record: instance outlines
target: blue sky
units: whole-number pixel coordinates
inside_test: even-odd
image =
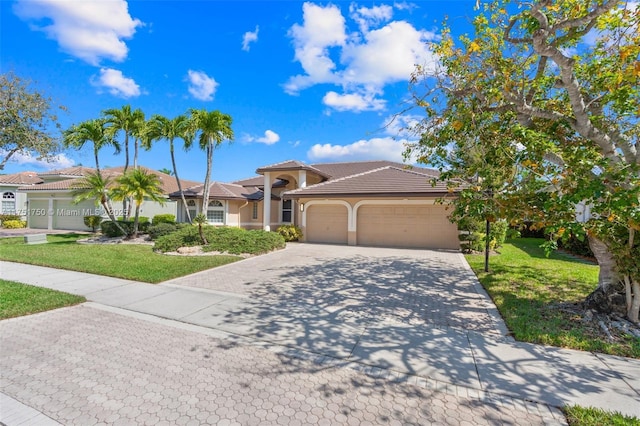
[[[415,64],[434,66],[438,59],[429,51],[428,42],[437,40],[443,18],[448,15],[454,33],[468,32],[475,1],[362,2],[226,1],[21,0],[0,2],[0,72],[11,71],[34,82],[32,86],[69,110],[58,118],[64,128],[101,115],[102,110],[129,105],[143,110],[148,118],[157,113],[171,118],[192,108],[222,111],[233,116],[234,142],[220,147],[214,153],[213,180],[230,181],[252,176],[257,167],[290,159],[311,163],[379,159],[402,161],[403,142],[413,139],[401,131],[403,123],[420,118],[417,110],[386,126],[392,116],[408,107],[408,80]],[[90,147],[82,151],[63,151],[52,163],[43,163],[32,157],[20,156],[6,165],[4,173],[81,165],[94,166]],[[206,165],[204,153],[196,147],[187,152],[178,149],[177,162],[181,178],[203,181]],[[160,141],[149,151],[141,151],[139,163],[155,169],[171,168],[167,142]],[[102,166],[124,165],[124,157],[107,148],[99,154]]]

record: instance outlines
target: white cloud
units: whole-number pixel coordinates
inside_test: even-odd
[[[276,143],[280,140],[280,136],[275,132],[271,130],[266,130],[263,137],[258,137],[249,135],[245,135],[245,140],[248,142],[253,142],[262,143],[268,145],[272,145]]]
[[[402,162],[405,149],[406,140],[396,140],[390,137],[376,138],[366,140],[361,140],[351,144],[345,145],[319,144],[313,145],[307,153],[308,157],[311,161],[352,161],[375,160],[386,160]]]
[[[253,32],[247,32],[243,35],[242,50],[247,51],[251,50],[250,49],[250,45],[252,42],[256,42],[258,39],[259,26],[256,26],[255,31]]]
[[[393,14],[393,8],[388,5],[375,6],[371,8],[363,7],[358,7],[354,4],[351,4],[349,9],[351,18],[358,23],[361,32],[366,33],[371,25],[377,25],[381,23],[386,22],[392,18]]]
[[[285,85],[285,92],[296,95],[300,90],[318,83],[331,82],[338,82],[333,73],[336,65],[330,57],[328,49],[331,47],[344,45],[346,41],[346,35],[345,20],[337,6],[333,5],[322,7],[309,2],[303,4],[303,25],[295,24],[290,29],[289,34],[293,39],[295,51],[295,59],[299,61],[306,74],[294,76]]]
[[[101,59],[109,59],[115,61],[122,61],[127,57],[128,49],[123,39],[132,38],[138,26],[144,25],[140,20],[132,18],[128,11],[128,5],[125,0],[95,1],[24,0],[19,0],[14,7],[14,11],[18,17],[30,23],[32,29],[44,32],[48,38],[55,40],[62,50],[93,65],[99,65]]]
[[[369,93],[359,94],[355,93],[339,94],[333,91],[329,91],[325,95],[322,100],[324,104],[338,111],[352,111],[356,112],[367,111],[374,111],[381,110],[385,108],[386,101],[380,99],[376,99],[374,95]]]
[[[91,84],[100,89],[104,88],[108,90],[109,93],[115,96],[126,98],[135,97],[139,96],[141,93],[139,85],[131,78],[125,77],[121,71],[108,68],[101,68],[99,76],[92,77]]]
[[[216,89],[219,84],[215,80],[213,77],[209,77],[206,73],[199,71],[188,70],[187,80],[189,83],[188,91],[196,99],[204,101],[209,101],[213,100]]]
[[[296,94],[306,88],[319,84],[331,84],[342,87],[343,94],[330,90],[322,100],[325,104],[340,111],[380,110],[384,108],[384,101],[380,98],[387,84],[408,80],[417,63],[429,70],[434,70],[439,58],[429,49],[427,42],[439,38],[434,32],[417,29],[406,21],[392,21],[393,9],[389,6],[364,7],[350,6],[350,17],[358,24],[359,30],[349,32],[345,18],[335,4],[324,7],[306,2],[303,7],[303,24],[293,24],[289,33],[295,47],[295,58],[306,73],[293,76],[284,84],[285,93]],[[352,109],[347,105],[356,105]]]
[[[399,115],[393,115],[386,118],[383,123],[383,129],[386,134],[397,137],[406,138],[416,138],[417,127],[424,117],[418,115],[408,114],[401,114]]]
[[[71,159],[64,154],[58,154],[45,158],[35,155],[30,152],[17,152],[10,158],[9,163],[14,163],[23,166],[36,167],[48,170],[72,167],[76,163]],[[0,150],[0,157],[6,156],[7,152],[4,150]]]

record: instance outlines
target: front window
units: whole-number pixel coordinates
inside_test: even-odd
[[[16,210],[15,209],[15,194],[12,192],[6,192],[2,194],[2,214],[15,214]]]
[[[221,202],[217,200],[209,201],[207,213],[207,218],[209,223],[224,224],[224,206]]]
[[[292,200],[283,200],[282,205],[282,222],[285,223],[291,223],[292,221]]]
[[[259,214],[258,207],[258,202],[253,202],[252,219],[253,220],[257,220],[258,218],[258,212]]]
[[[189,214],[189,216],[192,220],[196,215],[197,209],[195,200],[188,200],[187,203],[187,207]]]

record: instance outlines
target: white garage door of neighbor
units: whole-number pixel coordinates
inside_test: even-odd
[[[402,205],[365,205],[360,207],[357,212],[357,244],[374,246],[441,249],[459,249],[458,231],[457,226],[448,220],[445,206],[439,205],[410,206]]]
[[[94,204],[90,202],[84,202],[79,204],[75,204],[70,200],[56,200],[54,204],[54,209],[53,228],[63,230],[77,230],[86,231],[90,229],[84,225],[84,216],[92,212],[95,208]]]
[[[308,207],[306,215],[306,241],[316,243],[348,244],[348,215],[346,207],[341,205],[314,205]]]
[[[31,200],[29,202],[27,215],[28,217],[28,225],[30,228],[43,229],[47,229],[48,225],[48,200]]]

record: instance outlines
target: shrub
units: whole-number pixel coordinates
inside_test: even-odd
[[[562,239],[558,241],[558,247],[570,253],[582,256],[593,258],[595,257],[592,251],[586,238],[579,239],[579,238],[572,234],[567,240]]]
[[[226,252],[232,254],[256,254],[268,252],[277,248],[283,248],[285,244],[284,238],[278,233],[259,230],[254,230],[248,231],[240,228],[230,227],[217,227],[205,225],[201,228],[209,244],[203,247],[203,251],[215,251]],[[155,241],[154,250],[165,252],[176,251],[179,247],[199,246],[201,242],[197,226],[186,226],[170,234],[164,235],[160,237]]]
[[[109,237],[116,237],[123,236],[122,232],[120,231],[112,221],[105,221],[100,224],[102,235]],[[128,222],[123,221],[119,220],[118,223],[127,233],[127,234],[131,234],[133,227],[129,228]]]
[[[27,222],[26,221],[16,220],[6,220],[2,222],[2,226],[7,229],[17,229],[26,228],[27,224]]]
[[[278,227],[276,231],[278,234],[282,235],[286,242],[294,241],[298,241],[303,236],[302,232],[300,228],[294,225],[283,225]]]
[[[170,234],[177,231],[179,227],[174,223],[168,223],[160,222],[160,223],[152,225],[148,228],[148,233],[151,239],[155,241],[159,237]],[[155,216],[154,219],[155,222]]]
[[[504,220],[499,220],[491,223],[490,234],[490,240],[495,242],[495,248],[500,247],[504,244],[506,237],[508,226],[507,222]]]
[[[95,234],[97,228],[99,227],[103,220],[102,216],[96,215],[91,215],[89,216],[85,216],[84,218],[84,222],[85,226],[90,227]]]
[[[0,214],[0,223],[4,223],[6,221],[13,221],[17,220],[17,221],[21,220],[21,216],[16,214]]]
[[[510,227],[510,228],[507,229],[506,233],[506,237],[510,239],[521,238],[521,233],[518,229]]]
[[[174,224],[176,223],[176,219],[175,215],[171,214],[158,214],[153,217],[152,221],[152,225],[157,225],[163,223]]]

